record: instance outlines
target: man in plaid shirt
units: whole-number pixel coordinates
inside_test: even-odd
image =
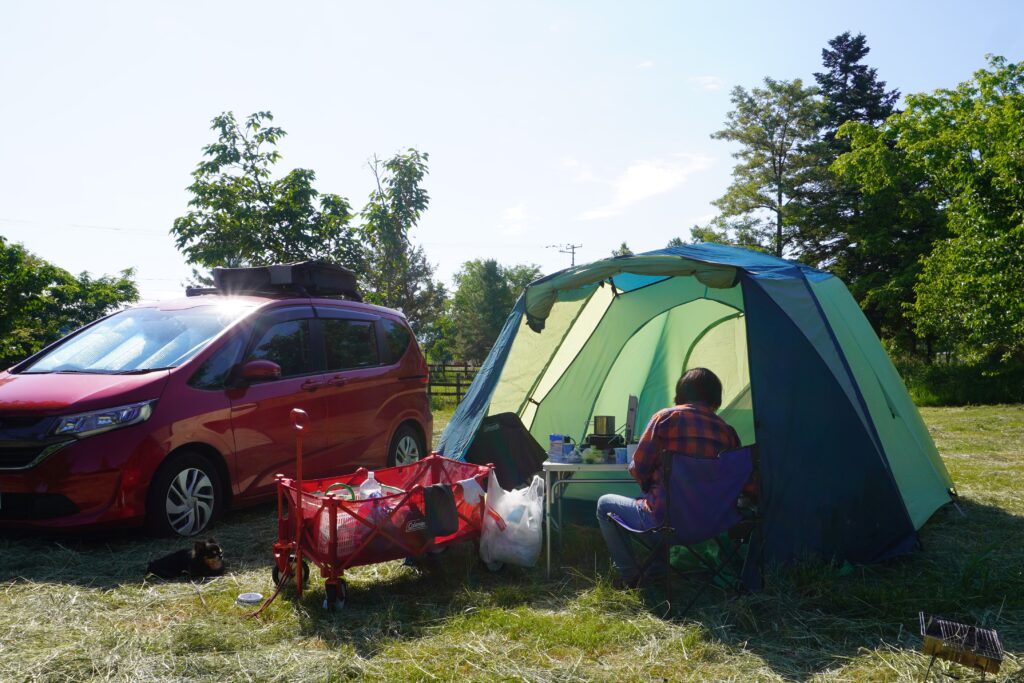
[[[704,368],[694,368],[684,374],[677,383],[675,406],[660,411],[653,416],[641,438],[629,468],[630,474],[639,484],[645,496],[637,499],[611,494],[604,495],[598,500],[597,515],[600,527],[620,577],[619,583],[624,586],[635,586],[639,578],[639,569],[626,531],[607,518],[607,513],[614,512],[628,525],[634,528],[647,529],[661,525],[665,518],[665,486],[662,480],[661,453],[666,450],[701,457],[714,457],[722,451],[738,447],[740,443],[735,430],[715,414],[721,404],[722,384],[713,372]],[[662,573],[667,569],[663,566],[652,566],[650,574]]]

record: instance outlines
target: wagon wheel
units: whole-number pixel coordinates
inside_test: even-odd
[[[272,579],[275,586],[281,585],[290,578],[294,578],[294,566],[295,560],[294,556],[289,556],[289,562],[290,570],[287,575],[282,577],[278,566],[275,564],[272,569]],[[302,566],[303,585],[307,586],[310,573],[309,564],[303,559]]]
[[[323,608],[331,612],[337,609],[345,607],[347,596],[347,586],[345,580],[339,580],[339,583],[328,583],[325,587],[325,598],[323,604]]]

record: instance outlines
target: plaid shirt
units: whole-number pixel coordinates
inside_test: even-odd
[[[663,523],[665,512],[665,489],[662,481],[661,452],[667,450],[682,453],[697,457],[713,457],[724,450],[740,447],[740,441],[734,429],[720,418],[706,405],[695,403],[674,406],[660,411],[653,416],[641,438],[629,467],[630,474],[637,481],[645,495],[639,501],[653,516],[658,524]]]

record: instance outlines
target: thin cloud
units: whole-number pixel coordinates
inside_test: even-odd
[[[524,204],[520,204],[513,207],[506,208],[503,213],[499,228],[500,233],[508,236],[519,235],[526,231],[529,227],[530,217]]]
[[[579,183],[585,183],[598,181],[599,179],[590,167],[572,158],[566,158],[561,161],[563,167],[574,171],[573,181]]]
[[[579,215],[579,220],[594,220],[622,214],[628,207],[673,190],[682,185],[691,174],[709,168],[712,162],[710,157],[695,155],[678,155],[672,160],[638,161],[632,162],[618,178],[611,183],[614,194],[614,200],[607,205],[586,211]]]
[[[635,67],[638,69],[649,69],[655,67],[655,62],[652,60],[647,60],[640,63]]]
[[[690,77],[687,81],[704,90],[715,91],[722,89],[724,86],[724,82],[722,78],[712,75]]]

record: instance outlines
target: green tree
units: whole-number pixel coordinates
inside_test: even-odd
[[[313,259],[334,260],[358,271],[362,268],[362,247],[357,230],[351,226],[352,214],[348,201],[340,195],[319,193],[313,186],[316,177],[312,169],[295,169],[278,178],[274,178],[274,167],[280,158],[276,143],[287,134],[283,129],[270,125],[274,118],[269,111],[252,113],[241,125],[230,111],[213,118],[211,129],[217,132],[217,141],[202,148],[204,158],[193,171],[188,213],[175,220],[171,231],[177,247],[189,263],[207,269],[219,266],[257,265]]]
[[[880,255],[872,255],[865,260],[865,242],[872,239],[875,231],[893,229],[894,235],[900,230],[892,225],[893,207],[880,201],[879,195],[866,202],[858,184],[837,174],[830,166],[840,156],[850,150],[850,139],[836,134],[841,125],[852,120],[875,127],[893,113],[900,92],[886,89],[886,83],[878,79],[877,70],[862,63],[870,51],[864,35],[846,32],[833,38],[822,52],[823,71],[814,74],[823,103],[820,138],[814,147],[820,163],[813,171],[802,205],[801,250],[804,260],[815,265],[828,268],[850,283],[860,277],[878,275],[874,263],[866,269],[864,261],[877,261]],[[898,269],[908,264],[895,263]],[[897,277],[899,273],[889,272],[890,276]]]
[[[366,285],[366,298],[371,302],[403,311],[418,335],[429,333],[430,326],[444,313],[445,289],[433,279],[434,270],[420,246],[413,246],[408,236],[429,204],[429,196],[422,184],[428,172],[428,154],[410,149],[383,161],[375,157],[369,165],[377,184],[361,214],[364,220],[363,231],[367,243],[366,264],[363,275]]]
[[[738,161],[733,171],[733,181],[725,195],[714,202],[726,218],[742,217],[758,222],[754,234],[765,235],[771,230],[772,236],[770,243],[760,243],[780,257],[799,242],[798,201],[809,179],[810,169],[817,163],[812,144],[819,131],[821,107],[814,88],[805,88],[801,80],[781,81],[765,78],[763,88],[745,89],[737,86],[732,93],[733,110],[728,113],[725,128],[713,134],[713,138],[736,142],[741,146],[733,155]]]
[[[509,268],[503,267],[494,259],[482,260],[466,261],[455,278],[456,289],[451,304],[451,318],[456,330],[455,354],[461,360],[478,362],[484,359],[497,338],[510,310],[523,289],[540,275],[539,267],[522,265]]]
[[[612,250],[612,257],[621,256],[626,256],[633,255],[633,252],[625,241],[623,241],[618,248]]]
[[[711,243],[742,247],[757,251],[770,251],[766,246],[771,244],[771,234],[759,220],[750,216],[742,216],[730,219],[722,216],[718,216],[704,225],[695,225],[690,228],[691,242],[695,244],[704,243]],[[682,239],[676,238],[679,245],[683,244]],[[669,246],[674,246],[673,242],[669,242]]]
[[[133,270],[123,270],[119,277],[107,276],[96,278],[84,272],[77,277],[27,251],[22,245],[8,243],[0,236],[0,368],[6,368],[72,331],[138,299],[138,291],[133,279]]]
[[[839,165],[855,167],[870,189],[903,191],[913,186],[915,200],[930,207],[948,227],[948,236],[937,241],[925,259],[915,290],[917,296],[913,311],[917,332],[968,361],[1024,361],[1024,198],[1024,157],[1020,152],[1024,131],[1024,64],[1012,64],[1000,57],[990,57],[988,68],[977,71],[972,79],[954,88],[907,96],[905,111],[891,115],[877,131],[866,130],[864,124],[846,124],[840,132],[851,137],[852,152],[839,160]]]

